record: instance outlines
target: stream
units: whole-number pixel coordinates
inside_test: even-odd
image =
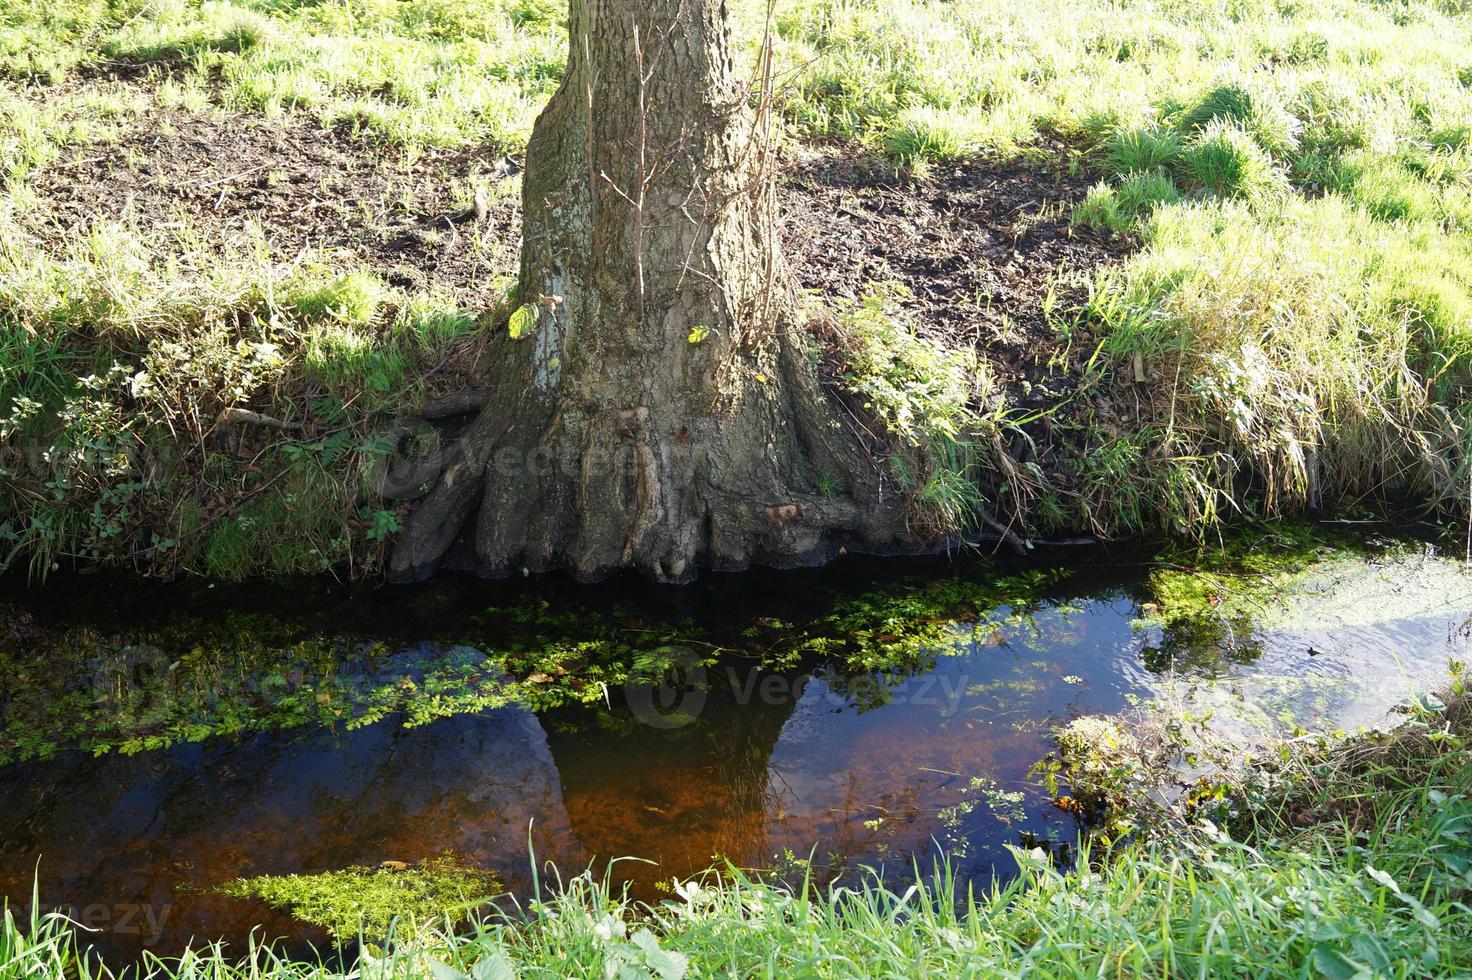
[[[522,900],[548,861],[567,874],[623,857],[609,872],[646,901],[663,897],[663,884],[722,862],[833,881],[871,867],[902,875],[947,853],[957,874],[983,884],[1015,867],[1007,846],[1044,846],[1066,862],[1078,828],[1029,775],[1056,725],[1085,714],[1124,712],[1140,699],[1168,697],[1213,708],[1225,724],[1253,734],[1390,724],[1393,705],[1444,680],[1449,659],[1467,659],[1472,582],[1460,564],[1418,541],[1290,549],[1278,570],[1212,577],[1204,605],[1175,608],[1203,576],[1177,559],[1091,549],[1065,549],[1030,560],[848,560],[826,570],[710,576],[683,590],[624,580],[583,588],[555,578],[488,582],[448,576],[414,588],[353,588],[326,581],[250,585],[154,584],[85,577],[0,587],[0,875],[0,893],[23,915],[37,886],[42,906],[70,913],[108,959],[175,953],[191,942],[222,939],[239,951],[249,937],[322,947],[326,934],[256,900],[225,897],[212,889],[238,878],[444,857],[493,872]]]

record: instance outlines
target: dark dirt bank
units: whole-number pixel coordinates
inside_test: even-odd
[[[184,221],[215,239],[242,234],[254,222],[282,257],[311,248],[345,251],[398,288],[439,288],[468,308],[488,308],[498,298],[491,279],[515,269],[520,233],[520,191],[503,181],[519,172],[519,163],[486,149],[427,148],[412,154],[295,116],[272,119],[234,113],[159,112],[115,144],[76,147],[31,178],[40,203],[30,217],[51,239],[96,220],[133,221],[143,228]],[[781,209],[787,250],[802,287],[837,305],[858,299],[872,282],[899,282],[914,293],[909,309],[920,333],[983,352],[1002,382],[1036,374],[1035,362],[1053,346],[1041,307],[1050,290],[1064,304],[1080,297],[1094,270],[1119,258],[1130,243],[1069,226],[1069,210],[1087,191],[1090,179],[1063,166],[1067,151],[1057,146],[1058,166],[979,160],[943,169],[931,178],[913,179],[853,147],[799,152],[784,175]],[[475,208],[475,187],[482,187],[482,209]]]
[[[917,331],[954,347],[975,347],[1004,384],[1023,378],[1035,380],[1058,342],[1042,311],[1050,290],[1062,310],[1081,301],[1096,270],[1123,257],[1134,243],[1070,225],[1071,207],[1085,196],[1092,180],[1063,166],[1067,153],[1055,146],[1057,166],[977,160],[946,168],[925,180],[905,179],[887,162],[850,150],[820,155],[793,167],[785,178],[786,243],[802,286],[835,304],[859,299],[868,283],[900,282],[915,294],[908,308]]]
[[[260,233],[280,261],[317,249],[351,259],[397,288],[434,291],[467,311],[491,311],[517,266],[521,231],[520,162],[484,148],[404,150],[294,115],[271,119],[219,110],[200,113],[168,108],[147,117],[116,141],[69,148],[27,180],[35,200],[24,219],[44,244],[58,244],[97,220],[129,222],[141,231],[190,228],[216,244]],[[975,348],[1005,390],[1009,406],[1023,410],[1063,403],[1078,375],[1051,364],[1059,342],[1043,310],[1050,297],[1061,311],[1079,303],[1098,270],[1119,260],[1134,243],[1070,226],[1070,211],[1091,185],[1060,144],[1025,161],[972,160],[918,179],[854,146],[806,147],[793,152],[781,177],[781,230],[799,286],[835,309],[850,305],[876,283],[896,283],[910,290],[904,312],[919,333],[953,346]],[[435,395],[476,387],[485,362],[476,348],[436,366]],[[1031,431],[1033,460],[1051,475],[1068,450]],[[242,501],[223,498],[218,512],[232,513]],[[371,429],[385,420],[363,419]]]
[[[469,309],[490,307],[498,297],[493,278],[514,268],[520,233],[520,203],[518,193],[484,193],[482,213],[474,207],[474,187],[494,188],[515,169],[512,163],[487,149],[428,148],[411,154],[293,116],[274,119],[224,112],[198,114],[174,110],[161,112],[116,143],[77,147],[30,180],[41,202],[31,217],[53,238],[97,220],[133,222],[144,230],[170,222],[186,223],[214,240],[245,234],[249,223],[258,225],[279,256],[289,258],[307,249],[343,250],[397,288],[438,288]]]

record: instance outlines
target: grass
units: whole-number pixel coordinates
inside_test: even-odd
[[[309,110],[325,125],[348,125],[400,143],[453,145],[489,141],[513,148],[525,143],[534,115],[555,87],[565,56],[564,9],[543,0],[436,0],[408,5],[376,2],[322,5],[281,3],[183,2],[179,0],[129,0],[123,3],[82,0],[56,6],[21,2],[8,4],[0,25],[0,74],[20,81],[58,85],[88,70],[151,67],[167,80],[160,96],[177,102],[214,87],[208,97],[228,108],[274,113]]]
[[[1093,407],[1094,439],[1105,439],[1111,454],[1129,453],[1127,480],[1097,459],[1080,459],[1083,511],[1105,533],[1137,532],[1161,524],[1188,535],[1235,511],[1272,515],[1320,504],[1399,499],[1457,506],[1466,484],[1466,415],[1472,264],[1465,237],[1429,220],[1385,223],[1342,197],[1286,198],[1264,208],[1237,201],[1198,201],[1163,208],[1149,221],[1148,248],[1104,279],[1075,325],[1111,364],[1126,364],[1137,354],[1149,375],[1143,387],[1108,367],[1099,374],[1107,395]],[[1112,399],[1132,396],[1144,407],[1129,427],[1120,426]],[[1153,513],[1122,495],[1146,497],[1161,509]]]
[[[191,235],[100,223],[59,250],[37,252],[23,229],[0,214],[0,402],[9,408],[0,429],[6,444],[0,525],[0,564],[23,559],[37,575],[63,563],[113,562],[156,571],[178,568],[232,579],[260,572],[311,573],[372,562],[383,544],[367,535],[379,511],[374,482],[392,448],[372,430],[377,415],[412,405],[427,391],[420,376],[457,347],[474,344],[477,316],[431,294],[390,290],[367,269],[340,272],[341,262],[305,254],[283,263],[261,240],[215,245]],[[246,405],[293,427],[265,435],[247,430],[226,447],[221,412]]]
[[[1469,124],[1472,120],[1465,10],[1455,4],[1100,4],[1064,0],[1045,4],[811,3],[786,7],[782,22],[789,58],[806,63],[787,108],[799,131],[868,142],[918,170],[977,153],[1027,156],[1046,133],[1061,136],[1102,180],[1075,212],[1075,222],[1137,237],[1140,254],[1102,277],[1084,311],[1058,317],[1058,329],[1086,361],[1084,394],[1054,416],[1069,431],[1067,477],[1023,496],[1048,502],[1019,516],[1036,531],[1072,530],[1082,524],[1108,536],[1164,530],[1198,536],[1225,519],[1283,514],[1316,505],[1348,507],[1414,502],[1459,514],[1467,486],[1468,280]]]
[[[1461,519],[1469,481],[1467,388],[1472,304],[1472,51],[1465,42],[1468,15],[1458,3],[1334,0],[1328,4],[976,0],[782,0],[773,10],[781,100],[789,140],[844,140],[885,155],[913,175],[972,155],[1035,158],[1064,146],[1062,164],[1099,178],[1073,220],[1136,241],[1136,256],[1100,277],[1082,309],[1049,309],[1064,355],[1039,350],[1039,363],[1077,375],[1076,394],[1045,411],[1058,467],[1021,466],[1009,456],[1031,454],[1038,412],[1008,412],[1009,391],[975,352],[934,350],[900,328],[879,328],[871,307],[837,314],[851,336],[849,386],[893,436],[892,468],[911,496],[918,528],[966,534],[995,517],[1024,532],[1205,534],[1223,520],[1281,515],[1320,505],[1353,510],[1413,502]],[[411,155],[428,146],[486,146],[516,154],[565,59],[564,5],[552,0],[296,3],[275,0],[10,2],[0,5],[0,243],[6,258],[0,403],[8,447],[46,445],[67,460],[90,438],[103,459],[140,444],[186,447],[188,480],[154,481],[125,466],[91,465],[77,482],[56,464],[10,479],[6,555],[38,572],[69,560],[229,575],[342,567],[368,572],[400,519],[371,489],[373,433],[410,404],[415,379],[470,339],[479,310],[433,309],[434,297],[397,293],[344,258],[207,247],[182,232],[101,224],[41,234],[28,217],[46,213],[32,179],[69,148],[108,144],[163,109],[304,116]],[[315,414],[314,398],[338,399],[321,428],[352,433],[352,447],[273,448],[248,471],[200,438],[219,409],[222,374],[235,404],[301,419]],[[114,364],[167,390],[165,401],[118,410],[120,373],[94,398],[85,379],[106,379]],[[738,39],[754,51],[764,3],[734,3]],[[269,342],[279,364],[220,363],[220,350]],[[454,328],[435,333],[405,323],[414,308]],[[237,509],[221,518],[209,502],[222,493]]]
[[[1013,851],[1019,873],[1010,882],[980,893],[962,888],[942,865],[899,891],[868,875],[824,888],[756,879],[731,869],[675,885],[673,897],[652,907],[628,902],[604,878],[551,876],[528,905],[477,918],[460,933],[424,931],[361,960],[363,977],[609,976],[1027,976],[1170,975],[1275,977],[1460,976],[1472,967],[1472,773],[1465,743],[1472,718],[1463,675],[1456,674],[1445,699],[1422,698],[1405,724],[1390,733],[1288,743],[1264,761],[1202,783],[1183,805],[1192,822],[1154,822],[1155,832],[1109,854],[1084,851],[1074,872],[1059,872],[1041,852]],[[65,920],[36,916],[18,923],[8,910],[0,927],[0,976],[110,976],[104,968],[84,959]],[[154,977],[342,977],[335,967],[285,959],[270,950],[251,950],[241,961],[214,947],[170,961],[146,960]]]

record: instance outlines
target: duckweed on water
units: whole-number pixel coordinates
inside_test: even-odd
[[[837,601],[832,613],[814,623],[795,651],[825,656],[852,670],[918,669],[946,649],[967,648],[974,642],[992,642],[1003,628],[1027,619],[1043,594],[1072,574],[1067,568],[1029,571],[983,581],[949,579],[926,582],[905,582],[895,587]]]
[[[312,725],[357,728],[393,718],[410,728],[446,717],[519,704],[535,710],[604,702],[613,688],[662,676],[668,665],[695,655],[708,664],[723,656],[742,657],[772,668],[821,659],[841,674],[922,670],[927,659],[967,641],[992,638],[1009,620],[1016,620],[1063,572],[1049,571],[972,581],[907,582],[837,601],[829,614],[801,625],[763,618],[737,633],[714,635],[688,622],[658,622],[617,608],[604,614],[583,608],[556,609],[542,600],[487,608],[464,628],[429,641],[392,646],[363,636],[316,634],[289,619],[236,613],[180,619],[123,635],[104,635],[88,627],[38,628],[22,611],[0,608],[0,763],[47,756],[66,748],[133,754],[218,736]]]
[[[1264,638],[1293,636],[1308,640],[1339,631],[1356,631],[1396,622],[1444,616],[1457,609],[1472,608],[1472,573],[1465,564],[1442,555],[1431,545],[1415,541],[1383,541],[1364,536],[1334,535],[1306,525],[1280,525],[1269,534],[1232,538],[1220,547],[1176,554],[1157,562],[1146,583],[1150,601],[1144,602],[1136,626],[1142,632],[1155,634],[1142,651],[1147,668],[1158,672],[1189,667],[1193,673],[1217,673],[1223,666],[1257,660]]]
[[[1334,543],[1307,527],[1290,525],[1267,536],[1245,536],[1216,547],[1183,553],[1159,562],[1147,582],[1153,601],[1142,606],[1140,625],[1170,628],[1199,627],[1214,623],[1229,627],[1242,627],[1245,632],[1284,597],[1314,563],[1348,546],[1343,540]]]
[[[358,866],[322,873],[243,878],[219,887],[218,892],[231,897],[257,899],[310,924],[321,927],[341,943],[359,938],[381,941],[391,935],[408,943],[427,927],[458,924],[502,889],[499,881],[492,872],[462,866],[448,855],[405,868],[391,862],[377,869]]]
[[[125,636],[105,636],[85,627],[56,630],[37,628],[20,613],[8,614],[9,641],[0,645],[0,718],[0,762],[47,756],[66,748],[130,754],[218,736],[312,725],[357,728],[394,717],[410,727],[440,718],[521,703],[536,709],[604,699],[607,686],[625,683],[634,664],[666,647],[675,633],[660,630],[630,631],[607,619],[580,612],[546,617],[536,628],[528,628],[525,614],[491,608],[481,619],[481,631],[502,641],[475,645],[448,639],[397,647],[359,637],[314,635],[289,622],[266,616],[228,614],[209,621],[192,618]]]

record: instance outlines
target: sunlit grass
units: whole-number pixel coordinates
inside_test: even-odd
[[[347,124],[396,142],[453,145],[492,141],[513,150],[524,143],[532,120],[560,77],[566,47],[561,5],[531,0],[423,0],[410,4],[373,0],[329,4],[189,2],[181,0],[138,0],[117,4],[83,0],[58,7],[16,2],[0,10],[0,75],[56,84],[83,70],[135,65],[186,87],[195,79],[218,87],[218,98],[225,107],[273,113],[296,109],[314,113],[325,124]]]
[[[1180,532],[1240,508],[1270,514],[1316,503],[1397,498],[1456,506],[1466,487],[1466,387],[1472,375],[1472,253],[1466,238],[1429,219],[1383,223],[1348,199],[1329,197],[1310,200],[1283,198],[1268,206],[1203,202],[1163,207],[1146,227],[1147,249],[1105,277],[1076,327],[1091,330],[1102,354],[1125,366],[1138,354],[1148,373],[1149,383],[1138,394],[1143,416],[1117,437],[1136,448],[1124,474],[1108,468],[1108,454],[1080,460],[1085,506],[1104,531],[1139,531],[1157,519],[1127,503],[1126,495],[1140,492],[1167,507]],[[1180,500],[1163,488],[1171,484],[1184,491]]]
[[[914,174],[963,157],[1065,155],[1054,163],[1096,175],[1099,183],[1073,213],[1076,223],[1136,237],[1143,250],[1121,270],[1105,274],[1084,311],[1051,311],[1061,339],[1089,367],[1080,397],[1052,414],[1074,443],[1058,475],[993,464],[965,432],[928,464],[907,464],[936,524],[957,531],[978,513],[1005,512],[1038,529],[1201,532],[1226,518],[1296,511],[1310,504],[1440,503],[1459,508],[1466,495],[1468,341],[1472,296],[1465,237],[1472,229],[1472,49],[1468,14],[1458,3],[1080,0],[780,0],[773,8],[781,103],[790,138],[852,140]],[[68,146],[108,141],[161,106],[197,111],[298,114],[400,147],[489,144],[514,155],[562,72],[566,43],[561,0],[353,0],[311,5],[281,0],[73,0],[47,5],[17,0],[0,5],[0,171],[9,182],[3,210],[19,215],[43,206],[25,180]],[[294,377],[313,373],[338,388],[351,376],[368,379],[369,401],[388,408],[387,390],[414,368],[399,352],[373,353],[388,307],[354,288],[355,300],[283,348]],[[55,316],[75,292],[52,260],[84,248],[82,228],[74,245],[10,241],[31,265],[10,290],[14,327],[48,339],[51,362],[73,364],[27,384],[73,385],[103,359],[81,332],[39,330],[30,317]],[[144,284],[119,264],[131,246],[117,239],[91,258],[122,290],[95,312],[145,332],[159,298],[190,289],[161,272]],[[754,53],[766,3],[746,0],[731,5],[739,45]],[[1006,391],[997,391],[983,414],[1006,429]],[[219,554],[242,555],[263,539],[248,534]],[[356,272],[341,265],[322,275],[327,284]]]

